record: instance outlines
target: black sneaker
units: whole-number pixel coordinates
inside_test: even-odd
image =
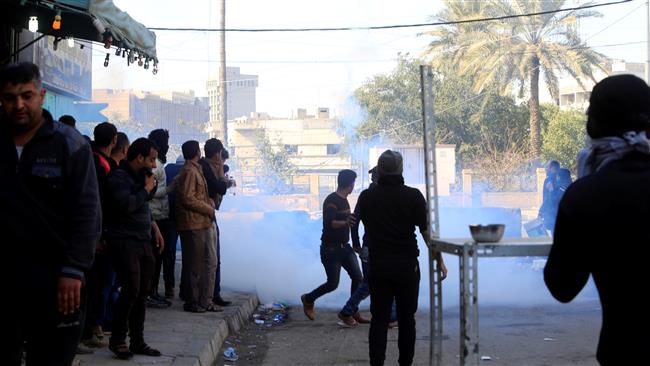
[[[213,299],[213,303],[223,307],[229,306],[232,302],[224,300],[224,299],[220,297],[216,297],[214,298]]]
[[[123,343],[115,344],[111,344],[109,345],[109,349],[113,352],[118,359],[125,360],[131,359],[133,357],[133,353],[130,350],[126,343],[122,342]]]
[[[168,306],[172,306],[172,302],[165,297],[158,294],[155,294],[150,297],[154,300],[163,303]]]
[[[144,343],[137,345],[133,346],[133,344],[130,348],[130,351],[134,354],[144,355],[153,357],[157,357],[161,356],[161,352],[159,350],[152,348],[148,345],[145,343]]]
[[[161,309],[169,307],[168,306],[166,303],[162,302],[159,301],[150,296],[148,296],[146,300],[146,306],[152,308],[157,308]]]

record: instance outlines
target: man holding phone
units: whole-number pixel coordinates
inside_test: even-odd
[[[160,356],[160,352],[146,344],[143,335],[147,296],[151,285],[155,262],[153,248],[150,242],[153,236],[156,242],[156,249],[161,253],[165,246],[159,230],[152,218],[149,202],[155,193],[156,183],[152,170],[156,167],[157,151],[155,144],[147,138],[139,138],[130,145],[127,154],[127,159],[121,162],[119,169],[112,171],[108,181],[108,201],[106,227],[104,233],[108,246],[109,255],[121,287],[120,295],[115,305],[113,323],[109,347],[119,359],[130,359],[135,354],[154,356]],[[126,345],[127,327],[131,345]]]

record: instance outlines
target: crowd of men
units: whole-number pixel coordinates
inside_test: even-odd
[[[96,125],[92,142],[74,130],[74,118],[66,115],[57,122],[43,106],[45,94],[37,65],[29,63],[11,64],[0,72],[0,223],[6,260],[1,267],[6,299],[2,302],[3,328],[8,336],[0,345],[2,365],[41,365],[70,365],[80,344],[105,347],[103,329],[110,317],[111,335],[107,345],[119,359],[130,359],[135,354],[160,356],[160,351],[148,346],[143,335],[146,305],[164,307],[175,294],[174,268],[177,237],[182,245],[182,272],[178,297],[184,300],[184,310],[193,313],[214,312],[229,304],[220,297],[219,232],[214,213],[232,182],[226,175],[228,154],[219,140],[210,139],[204,143],[205,159],[197,140],[182,144],[182,159],[167,165],[169,133],[162,129],[132,141],[109,122]],[[554,241],[543,276],[552,295],[562,302],[572,301],[592,275],[599,292],[604,315],[596,359],[603,365],[640,364],[643,356],[641,350],[649,341],[650,317],[633,296],[646,284],[650,232],[645,229],[650,213],[650,87],[642,80],[630,75],[616,75],[600,81],[591,92],[586,129],[591,141],[578,155],[578,180],[572,184],[555,171],[560,165],[551,164],[544,194],[562,193],[556,213],[546,215],[554,220]],[[341,266],[352,279],[351,297],[338,315],[346,327],[369,321],[358,313],[358,303],[370,294],[369,364],[384,365],[387,333],[393,308],[399,325],[399,365],[411,365],[414,356],[415,324],[420,276],[415,228],[427,239],[426,201],[419,190],[404,185],[402,155],[387,149],[372,170],[374,184],[360,194],[353,213],[346,198],[353,191],[357,173],[348,169],[338,173],[338,189],[323,202],[323,227],[320,250],[327,282],[300,297],[306,317],[315,320],[315,300],[338,287]],[[435,253],[442,279],[448,274],[441,255]],[[364,224],[363,247],[358,239],[358,223]],[[164,283],[164,295],[157,293],[161,269]],[[362,253],[363,273],[359,268],[355,253]]]
[[[182,158],[166,166],[170,135],[163,129],[152,130],[148,137],[132,140],[107,121],[94,127],[93,140],[76,132],[74,116],[62,116],[58,122],[43,106],[45,95],[38,67],[30,62],[8,65],[0,74],[0,100],[2,105],[0,117],[0,226],[6,241],[7,263],[1,266],[11,300],[3,302],[8,337],[1,347],[3,364],[20,366],[24,358],[27,365],[70,365],[75,355],[88,347],[108,347],[119,359],[130,359],[135,354],[160,356],[161,352],[145,343],[144,324],[147,306],[168,307],[175,294],[176,241],[180,238],[182,249],[182,273],[178,295],[184,302],[184,310],[192,313],[215,312],[230,304],[220,296],[219,236],[215,212],[226,192],[234,183],[226,174],[228,153],[219,139],[208,139],[203,146],[207,156],[202,159],[199,141],[187,141],[182,146]],[[164,294],[157,293],[161,269],[163,274]],[[103,332],[110,328],[109,341]]]

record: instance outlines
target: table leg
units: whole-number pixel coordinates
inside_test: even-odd
[[[477,274],[478,256],[471,243],[466,243],[463,248],[462,255],[459,256],[460,296],[460,364],[462,366],[469,364],[479,365],[478,301],[478,279]]]
[[[430,365],[442,366],[442,340],[443,332],[442,328],[443,324],[442,303],[442,286],[439,263],[436,261],[433,249],[429,247],[429,251],[430,297],[430,353],[429,355]]]

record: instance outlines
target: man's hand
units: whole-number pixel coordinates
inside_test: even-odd
[[[159,254],[162,254],[165,245],[164,240],[160,231],[156,223],[152,221],[152,228],[156,244],[157,249],[158,247]]]
[[[57,294],[59,311],[65,315],[71,314],[75,312],[79,309],[81,300],[80,292],[82,283],[80,279],[64,277],[59,277],[58,292]]]
[[[151,193],[152,191],[155,187],[157,183],[154,176],[152,175],[145,175],[145,182],[144,189],[148,192],[146,193]]]
[[[438,262],[439,267],[441,276],[441,280],[442,280],[446,279],[448,272],[447,268],[443,260],[439,259]]]
[[[353,212],[348,216],[347,221],[347,225],[350,227],[354,226],[357,222],[357,219]]]

